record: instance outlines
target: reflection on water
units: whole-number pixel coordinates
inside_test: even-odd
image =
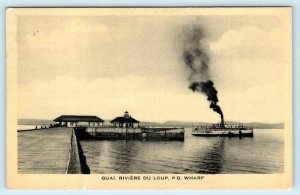
[[[203,153],[200,159],[203,159],[203,161],[199,161],[199,170],[201,170],[196,172],[199,173],[211,173],[215,174],[223,172],[222,171],[222,166],[224,142],[224,138],[220,138],[222,139],[216,139],[212,140],[212,143],[210,148],[206,148],[206,151],[203,151]],[[198,156],[200,155],[199,153]]]
[[[254,138],[243,138],[195,137],[191,135],[191,129],[186,129],[184,142],[176,141],[139,141],[129,140],[131,141],[119,140],[114,141],[86,140],[80,142],[87,158],[87,162],[90,168],[92,173],[205,173],[209,174],[228,173],[283,173],[283,167],[284,149],[283,144],[284,133],[283,130],[254,130]]]

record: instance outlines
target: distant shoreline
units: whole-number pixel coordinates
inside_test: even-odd
[[[181,127],[195,127],[199,126],[210,125],[214,123],[202,122],[193,122],[173,121],[167,121],[162,123],[156,122],[149,122],[141,121],[139,126],[152,126],[157,127],[155,126],[164,127],[176,126]],[[257,129],[284,129],[284,124],[283,122],[279,123],[269,123],[253,122],[243,123],[241,122],[241,123],[247,126]],[[18,125],[23,125],[42,126],[48,126],[55,123],[53,120],[41,119],[18,119]],[[226,121],[227,124],[234,123],[240,123],[240,122],[228,121]],[[105,123],[109,124],[109,120],[106,120]]]

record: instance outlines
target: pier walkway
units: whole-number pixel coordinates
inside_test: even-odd
[[[61,127],[55,128],[18,132],[18,171],[19,173],[50,174],[65,174],[68,166],[71,139],[72,135],[72,128],[66,128]]]

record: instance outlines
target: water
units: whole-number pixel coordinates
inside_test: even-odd
[[[87,158],[87,163],[92,173],[106,174],[115,173],[121,174],[128,173],[174,173],[172,174],[191,173],[216,174],[221,173],[283,173],[284,165],[284,130],[280,129],[262,129],[254,130],[254,138],[249,138],[203,137],[196,137],[191,135],[191,129],[186,129],[184,142],[176,141],[128,141],[118,140],[114,141],[86,140],[80,142],[82,146],[84,153]]]

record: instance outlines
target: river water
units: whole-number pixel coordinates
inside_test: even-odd
[[[210,174],[229,173],[283,173],[284,165],[284,129],[260,129],[254,130],[254,138],[248,138],[206,137],[196,137],[191,135],[191,128],[186,128],[184,142],[178,141],[136,141],[132,140],[128,141],[122,140],[111,141],[93,140],[86,140],[80,141],[82,148],[87,159],[87,163],[90,168],[91,173],[106,174],[114,173],[119,174],[130,173],[134,174],[141,173],[158,173],[156,174],[165,173],[181,174],[196,173]]]

